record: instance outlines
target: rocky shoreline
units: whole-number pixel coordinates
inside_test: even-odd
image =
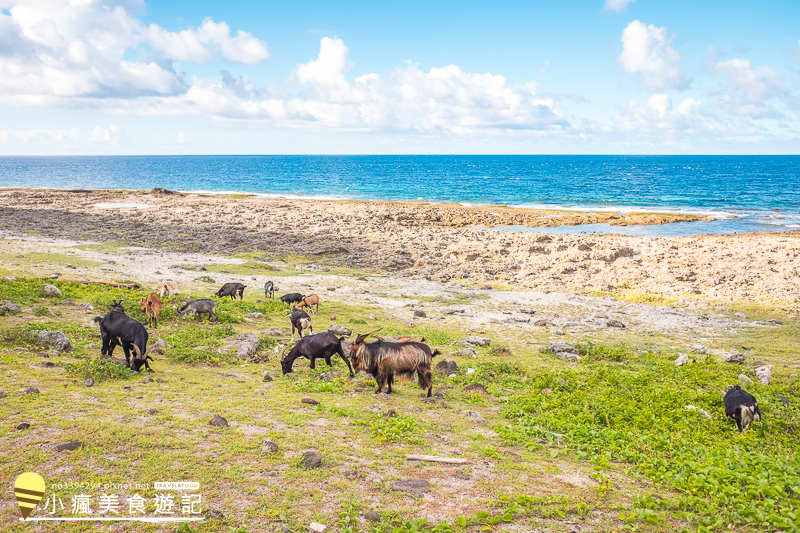
[[[669,223],[699,219],[694,215],[590,213],[420,203],[273,199],[243,195],[191,195],[160,190],[136,192],[5,189],[0,194],[0,230],[5,237],[59,238],[93,242],[120,241],[149,248],[213,254],[260,252],[268,259],[289,254],[318,257],[320,261],[345,266],[386,270],[399,277],[414,277],[470,285],[489,283],[544,290],[633,290],[676,298],[698,296],[721,300],[746,300],[788,304],[800,301],[800,232],[658,238],[609,235],[557,235],[496,231],[479,226],[517,225],[530,227],[604,223],[616,225]],[[123,204],[105,208],[97,204]]]

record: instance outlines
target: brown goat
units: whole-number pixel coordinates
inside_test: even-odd
[[[173,294],[174,288],[172,284],[168,282],[165,282],[161,285],[159,295],[162,298],[166,297],[165,296],[169,297],[173,296]]]
[[[296,309],[300,308],[307,307],[314,312],[312,306],[316,305],[316,311],[318,311],[319,304],[321,301],[319,295],[315,294],[313,295],[307,296],[302,299],[300,303],[297,304],[293,307]]]
[[[163,303],[157,295],[152,294],[141,301],[141,310],[146,314],[148,325],[152,323],[154,328],[157,328],[158,315],[163,305]]]
[[[381,392],[384,386],[388,386],[387,393],[392,394],[392,385],[396,379],[411,380],[416,372],[420,387],[427,390],[427,396],[431,398],[433,379],[431,370],[432,358],[439,354],[438,350],[432,352],[429,346],[423,343],[414,341],[396,342],[384,342],[364,343],[366,337],[380,330],[376,330],[366,334],[358,335],[355,341],[348,343],[352,365],[355,371],[364,370],[375,378],[378,386],[376,393]]]

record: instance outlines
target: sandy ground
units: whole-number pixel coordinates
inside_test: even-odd
[[[666,238],[650,238],[609,235],[552,235],[480,229],[476,226],[513,225],[532,226],[608,222],[617,224],[670,222],[676,218],[670,215],[621,215],[617,213],[583,213],[408,203],[269,199],[236,195],[205,196],[145,192],[12,190],[0,191],[0,235],[7,237],[30,236],[86,241],[126,241],[146,248],[223,255],[252,251],[263,253],[266,260],[289,254],[316,256],[322,261],[357,268],[373,268],[392,272],[393,277],[459,283],[464,285],[501,284],[541,291],[635,290],[677,298],[698,294],[714,300],[751,300],[787,305],[800,301],[800,232]]]

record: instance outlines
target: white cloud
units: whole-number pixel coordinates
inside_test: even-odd
[[[636,0],[605,0],[605,9],[611,11],[615,11],[619,12],[624,10],[628,4],[633,2]]]
[[[97,126],[90,130],[80,128],[60,129],[10,129],[0,130],[0,143],[14,143],[31,144],[56,142],[61,143],[67,142],[75,144],[111,144],[119,142],[120,125],[112,125],[108,127]]]
[[[783,77],[772,68],[768,66],[753,67],[749,61],[744,59],[734,59],[727,61],[715,63],[712,67],[712,74],[728,78],[731,88],[739,93],[749,102],[757,102],[771,98],[783,92]]]
[[[218,23],[207,17],[198,29],[189,29],[178,32],[171,32],[153,24],[147,27],[146,35],[147,41],[162,57],[179,61],[204,62],[211,61],[216,53],[229,61],[250,64],[258,63],[271,58],[264,43],[247,32],[239,31],[235,37],[231,36],[229,26],[223,22]]]
[[[680,64],[682,56],[669,45],[674,38],[667,33],[666,27],[661,28],[634,20],[623,30],[621,38],[623,49],[619,57],[620,62],[625,70],[640,77],[645,86],[652,90],[681,89],[688,87],[689,82],[682,74]]]
[[[720,79],[724,82],[709,91],[712,96],[715,107],[725,114],[755,118],[781,118],[784,114],[773,104],[792,100],[784,85],[784,77],[771,67],[766,65],[754,66],[746,59],[736,58],[725,61],[714,61],[713,56],[709,58],[707,65],[710,74]]]
[[[325,37],[321,40],[318,57],[296,67],[291,76],[295,85],[284,92],[273,88],[259,90],[244,78],[224,73],[222,79],[214,82],[193,78],[185,94],[150,99],[146,104],[117,102],[116,112],[134,114],[201,114],[224,120],[260,121],[287,126],[299,125],[367,131],[384,130],[395,131],[461,133],[513,130],[561,130],[568,124],[553,98],[540,95],[535,84],[509,85],[502,75],[467,73],[454,65],[422,71],[415,63],[394,70],[384,77],[376,73],[367,73],[348,80],[346,74],[351,67],[349,49],[341,39]]]
[[[233,36],[227,24],[206,19],[200,27],[172,33],[156,25],[146,26],[131,13],[144,7],[142,2],[87,0],[14,0],[4,3],[4,11],[0,13],[0,94],[4,102],[26,105],[83,105],[95,100],[107,98],[135,98],[145,96],[179,94],[187,88],[183,75],[176,71],[173,61],[210,61],[218,57],[230,62],[256,63],[269,58],[266,45],[248,33],[240,31]]]
[[[650,96],[647,102],[643,107],[636,99],[629,101],[627,108],[614,119],[616,131],[631,133],[657,133],[661,135],[676,135],[699,131],[711,131],[713,128],[707,118],[700,113],[701,101],[693,98],[686,98],[681,100],[677,107],[673,107],[672,98],[667,94],[657,93]]]

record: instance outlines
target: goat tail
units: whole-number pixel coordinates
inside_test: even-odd
[[[438,355],[439,355],[443,354],[437,349],[433,351],[431,355],[432,358]]]
[[[99,316],[97,316],[92,320],[96,323],[102,322],[103,318]]]

